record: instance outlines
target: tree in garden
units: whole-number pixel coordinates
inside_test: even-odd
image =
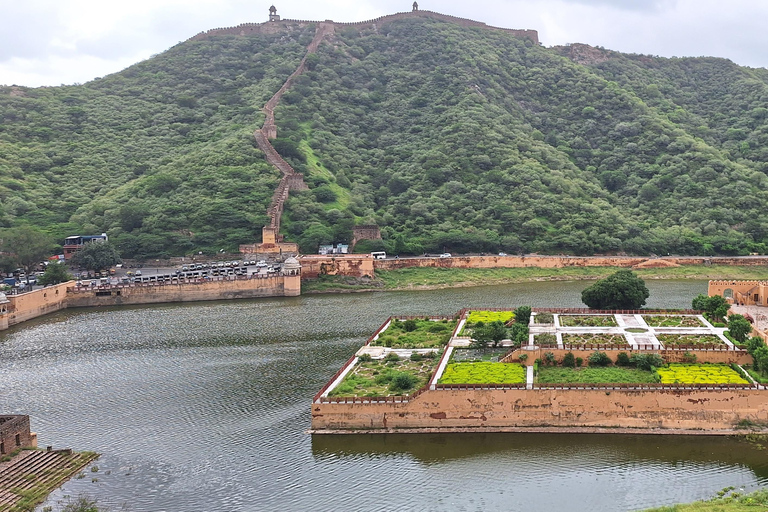
[[[728,317],[728,330],[731,336],[737,341],[741,343],[745,342],[747,340],[747,336],[752,332],[752,324],[743,316],[739,314],[733,314]]]
[[[591,286],[582,291],[582,300],[589,308],[596,309],[638,309],[644,305],[650,294],[643,280],[629,270],[621,270],[603,279],[599,280]]]
[[[17,266],[24,269],[28,279],[30,275],[38,265],[50,255],[54,245],[52,239],[46,234],[32,227],[18,227],[4,230],[0,234],[1,239],[0,246],[0,250],[10,258],[9,262],[13,262],[13,267]]]
[[[507,336],[507,330],[503,323],[499,320],[497,320],[486,324],[481,324],[481,321],[473,330],[472,337],[478,346],[486,346],[488,342],[492,342],[495,347],[496,345]]]
[[[116,264],[121,262],[120,257],[113,245],[106,241],[94,241],[85,244],[83,247],[73,254],[70,260],[71,265],[86,269],[92,271],[98,271],[105,270]]]
[[[66,265],[59,263],[50,263],[46,268],[44,273],[38,280],[38,284],[45,286],[57,284],[71,280],[73,277],[67,270]]]
[[[521,306],[514,310],[514,317],[516,323],[528,324],[530,320],[532,310],[530,306]]]
[[[719,295],[709,296],[701,294],[693,299],[692,304],[693,309],[704,311],[707,317],[713,320],[721,320],[725,318],[730,307],[730,305],[725,298]]]

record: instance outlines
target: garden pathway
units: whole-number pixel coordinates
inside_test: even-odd
[[[527,366],[526,369],[526,389],[530,390],[533,389],[534,379],[534,367],[532,366]]]

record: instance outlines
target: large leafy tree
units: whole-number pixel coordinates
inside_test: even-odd
[[[113,245],[105,241],[94,241],[86,244],[83,247],[73,254],[70,260],[71,265],[94,271],[101,271],[121,262],[121,259]]]
[[[7,263],[13,263],[12,267],[21,267],[26,271],[27,277],[50,254],[54,246],[52,239],[48,235],[33,227],[26,226],[22,227],[10,228],[2,231],[1,235],[0,248],[5,256]]]
[[[728,329],[732,337],[739,342],[745,342],[749,334],[752,330],[752,325],[743,315],[737,314],[731,314],[728,319]]]
[[[701,294],[693,299],[692,304],[693,309],[704,311],[707,317],[713,320],[720,320],[725,318],[730,307],[731,306],[724,297],[719,295],[709,296]]]
[[[638,309],[645,305],[646,300],[650,294],[645,282],[630,270],[621,270],[603,279],[599,280],[591,286],[582,291],[582,301],[589,307],[595,309]]]
[[[38,280],[38,284],[45,286],[58,284],[73,279],[73,277],[67,270],[66,265],[59,263],[50,263],[46,268],[45,272]]]

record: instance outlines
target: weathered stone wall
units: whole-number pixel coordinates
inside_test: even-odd
[[[654,428],[712,431],[733,429],[742,420],[768,424],[768,391],[753,389],[691,390],[653,390],[551,389],[533,390],[517,389],[489,390],[443,390],[427,391],[406,403],[312,403],[312,429],[387,429],[410,428],[418,429],[491,427],[498,428],[555,426],[560,427]]]
[[[768,257],[763,258],[703,257],[671,257],[650,259],[645,257],[624,257],[620,256],[610,257],[544,256],[492,256],[462,256],[447,258],[410,258],[379,260],[375,260],[375,269],[380,270],[391,270],[410,267],[465,268],[523,268],[528,267],[551,268],[584,267],[620,267],[629,268],[641,265],[646,267],[649,262],[663,262],[658,266],[693,265],[724,265],[755,266],[768,265]]]
[[[87,307],[201,301],[300,295],[300,276],[287,276],[281,275],[261,278],[236,278],[178,284],[147,284],[90,289],[69,287],[67,303],[68,307]]]
[[[299,257],[299,261],[302,267],[301,273],[303,278],[316,278],[322,275],[340,275],[356,277],[374,277],[374,258],[369,254],[365,255],[308,255]]]
[[[8,296],[9,304],[7,316],[7,324],[5,328],[22,322],[34,318],[66,308],[66,292],[68,288],[74,285],[74,281],[65,283],[17,295]]]
[[[30,418],[26,415],[0,415],[0,454],[8,454],[19,448],[37,447],[37,438],[36,434],[32,433],[30,427]]]

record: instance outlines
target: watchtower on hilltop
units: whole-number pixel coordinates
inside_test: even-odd
[[[414,12],[418,11],[418,3],[415,1],[414,0],[412,7]]]
[[[271,22],[280,21],[280,17],[277,13],[276,6],[272,5],[269,10],[270,14],[269,15],[269,21]]]

